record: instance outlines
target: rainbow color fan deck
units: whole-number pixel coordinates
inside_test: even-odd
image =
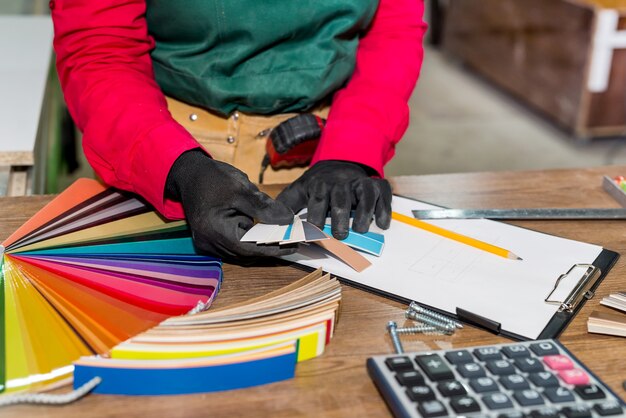
[[[173,317],[113,348],[107,358],[93,356],[83,357],[75,363],[74,386],[78,387],[96,377],[103,380],[95,389],[95,394],[158,395],[183,394],[235,389],[284,380],[294,376],[296,363],[321,355],[333,334],[341,297],[341,287],[337,280],[317,270],[297,281],[266,295],[236,305],[189,315]]]
[[[219,289],[222,279],[221,260],[195,253],[185,221],[166,221],[138,198],[114,189],[108,189],[93,180],[81,179],[53,200],[2,243],[2,265],[0,279],[0,396],[21,391],[36,391],[73,380],[76,388],[98,376],[101,381],[93,392],[102,394],[155,395],[197,393],[240,388],[284,380],[294,376],[296,363],[320,355],[332,337],[341,299],[341,288],[337,280],[318,270],[276,291],[233,306],[207,311]]]
[[[84,356],[107,353],[118,344],[159,324],[170,317],[203,310],[209,306],[217,293],[222,279],[221,261],[217,259],[195,253],[185,221],[165,221],[150,207],[132,195],[106,188],[94,180],[80,179],[36,214],[2,243],[2,266],[0,278],[0,393],[32,390],[70,379],[73,372],[73,362]]]

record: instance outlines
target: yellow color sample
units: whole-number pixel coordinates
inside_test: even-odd
[[[318,346],[320,335],[318,332],[315,332],[310,334],[300,337],[298,346],[298,350],[297,361],[299,362],[307,360],[316,357],[322,353],[318,353]]]
[[[13,285],[12,274],[5,269],[4,275],[5,281],[5,349],[6,380],[10,381],[16,378],[30,375],[29,366],[34,361],[28,359],[30,352],[29,345],[24,343],[18,310],[16,304],[16,291]]]
[[[6,302],[7,354],[6,358],[7,378],[7,387],[14,390],[29,387],[33,383],[42,383],[35,375],[42,375],[70,365],[75,360],[82,356],[92,354],[88,348],[58,313],[21,273],[14,264],[6,260],[4,267],[6,286]]]

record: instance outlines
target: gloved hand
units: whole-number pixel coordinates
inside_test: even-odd
[[[199,150],[192,150],[184,153],[175,161],[168,175],[166,183],[166,192],[167,196],[182,203],[188,224],[191,230],[194,244],[199,250],[222,258],[229,261],[246,262],[255,257],[270,256],[280,256],[293,253],[296,249],[268,245],[264,246],[249,242],[240,242],[241,237],[254,225],[254,219],[267,224],[288,224],[292,222],[294,214],[287,206],[272,199],[250,182],[245,174],[231,165],[214,160]]]
[[[284,203],[295,212],[307,207],[308,211],[307,220],[320,228],[324,225],[329,207],[331,216],[331,228],[333,236],[338,239],[345,239],[348,235],[350,215],[352,208],[356,208],[352,229],[357,232],[363,233],[368,231],[373,216],[375,213],[376,224],[381,228],[385,229],[389,228],[391,217],[391,205],[392,193],[390,183],[384,179],[371,177],[372,170],[360,164],[350,162],[333,160],[319,162],[314,165],[279,195],[276,200]]]

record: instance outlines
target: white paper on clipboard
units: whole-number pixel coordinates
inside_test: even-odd
[[[556,279],[576,264],[592,264],[603,250],[600,246],[562,238],[494,221],[480,219],[476,220],[440,220],[431,222],[442,227],[507,249],[522,257],[522,261],[506,259],[394,220],[388,230],[382,232],[372,223],[371,230],[385,234],[385,252],[379,257],[364,255],[373,265],[361,273],[357,273],[345,265],[311,246],[284,258],[290,261],[315,268],[321,267],[327,272],[379,291],[418,302],[453,314],[460,308],[499,323],[502,330],[530,339],[536,339],[558,311],[559,306],[544,301],[553,289]],[[414,209],[429,209],[437,207],[394,195],[392,206],[394,211],[411,216]],[[562,281],[553,297],[562,297],[572,291],[584,273],[584,269],[575,270]]]

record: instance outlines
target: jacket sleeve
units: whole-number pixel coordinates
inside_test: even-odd
[[[185,151],[200,146],[190,134],[171,117],[163,94],[154,79],[150,54],[155,42],[148,34],[145,16],[145,0],[52,0],[50,4],[55,33],[54,46],[57,58],[57,70],[69,110],[83,134],[83,146],[86,157],[99,176],[108,184],[140,194],[168,218],[183,218],[181,204],[164,199],[165,182],[170,169],[177,157]]]
[[[380,0],[379,6],[371,26],[358,44],[355,70],[348,84],[334,95],[326,126],[311,164],[324,160],[343,160],[356,162],[369,166],[383,176],[383,167],[394,155],[396,143],[400,140],[408,125],[409,116],[408,101],[417,81],[423,58],[422,39],[427,26],[422,19],[424,7],[423,0]]]

